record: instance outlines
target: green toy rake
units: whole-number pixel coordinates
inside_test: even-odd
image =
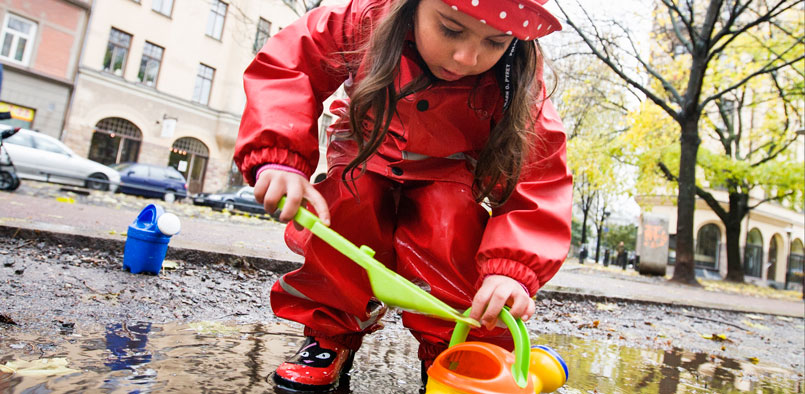
[[[395,272],[389,269],[373,257],[375,253],[372,249],[365,245],[358,247],[336,232],[323,224],[317,216],[304,208],[300,207],[293,220],[300,225],[308,229],[315,235],[366,270],[373,293],[376,298],[387,305],[401,308],[405,310],[428,315],[455,322],[461,322],[476,327],[481,327],[479,322],[462,314],[442,301],[425,291]],[[285,203],[285,196],[278,203],[278,210],[283,208]]]

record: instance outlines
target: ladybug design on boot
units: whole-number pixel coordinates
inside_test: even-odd
[[[308,338],[296,354],[278,367],[273,376],[274,382],[281,387],[301,391],[327,391],[336,388],[341,377],[350,371],[354,353],[345,347],[329,340],[312,337]]]

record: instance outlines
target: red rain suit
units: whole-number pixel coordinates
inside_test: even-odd
[[[569,248],[572,180],[566,167],[566,141],[560,119],[549,99],[543,102],[536,125],[539,138],[537,160],[529,164],[510,199],[490,215],[474,201],[471,187],[473,179],[472,167],[502,111],[502,100],[499,86],[491,71],[476,77],[467,77],[455,82],[440,81],[399,101],[388,135],[376,154],[367,163],[367,173],[356,180],[359,200],[354,198],[340,180],[344,166],[355,156],[356,144],[341,137],[348,128],[348,103],[336,100],[330,111],[340,117],[329,129],[328,178],[315,186],[330,204],[331,227],[358,245],[366,245],[377,251],[375,258],[414,282],[426,285],[433,295],[461,310],[468,308],[485,274],[502,274],[522,282],[532,295],[557,272]],[[372,27],[387,11],[390,0],[354,0],[343,6],[317,8],[270,39],[244,73],[247,100],[234,157],[247,181],[254,185],[256,169],[267,163],[279,163],[312,175],[319,157],[317,120],[322,111],[322,102],[344,82],[348,94],[363,71],[350,69],[350,51],[361,47]],[[306,334],[332,337],[357,349],[362,335],[380,328],[378,308],[370,307],[371,291],[363,269],[305,231],[299,233],[291,224],[286,231],[286,243],[306,258],[303,267],[282,277],[272,288],[271,303],[276,315],[305,324]],[[421,342],[419,358],[432,359],[449,340],[452,323],[404,312],[403,322]],[[398,88],[422,73],[415,44],[408,39],[399,67]],[[470,336],[485,336],[493,342],[509,344],[508,332],[473,330]]]

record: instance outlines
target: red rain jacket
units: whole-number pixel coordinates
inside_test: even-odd
[[[269,39],[245,72],[244,79],[247,101],[235,149],[235,160],[248,183],[254,185],[255,170],[265,163],[284,164],[312,176],[319,158],[317,121],[323,110],[322,102],[346,81],[348,94],[362,71],[349,69],[350,53],[367,40],[367,34],[388,9],[390,0],[353,0],[346,5],[317,8]],[[566,167],[566,139],[561,121],[550,101],[546,99],[540,108],[536,126],[539,137],[537,161],[524,170],[515,191],[506,203],[493,211],[477,254],[480,275],[501,274],[514,278],[526,285],[532,295],[557,272],[569,249],[572,179]],[[438,81],[428,88],[400,100],[390,130],[379,151],[367,162],[367,169],[394,179],[452,181],[473,184],[472,166],[502,110],[502,98],[494,74],[490,71],[477,77],[467,77],[455,82]],[[330,111],[340,117],[328,130],[331,140],[327,155],[329,167],[347,164],[357,151],[354,142],[338,138],[348,127],[347,101],[335,101]],[[414,42],[407,40],[399,68],[398,86],[403,86],[422,73]],[[456,154],[469,159],[455,159]]]

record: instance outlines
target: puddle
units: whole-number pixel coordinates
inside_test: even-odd
[[[702,353],[691,353],[680,350],[663,351],[629,348],[598,341],[590,341],[575,337],[556,335],[543,335],[531,341],[547,344],[555,349],[566,361],[570,374],[570,379],[562,390],[565,393],[655,393],[659,394],[706,393],[804,393],[803,374],[762,363],[755,364],[749,360],[738,360],[715,357]]]
[[[39,337],[21,332],[18,328],[0,328],[0,366],[12,361],[65,360],[67,364],[51,370],[52,374],[20,369],[14,374],[0,367],[0,393],[94,392],[119,393],[180,392],[276,392],[266,378],[276,365],[295,352],[302,339],[298,328],[276,323],[241,325],[201,322],[188,324],[156,324],[146,323],[112,324],[93,332],[68,331],[52,337]],[[544,335],[533,339],[534,343],[548,344],[563,356],[570,370],[570,379],[560,393],[737,393],[741,392],[784,393],[803,393],[803,375],[763,363],[719,358],[700,353],[642,350],[560,335]],[[388,328],[366,338],[365,345],[357,355],[352,381],[344,384],[339,393],[391,394],[396,393],[416,393],[419,387],[419,364],[416,358],[416,342],[398,326]]]

